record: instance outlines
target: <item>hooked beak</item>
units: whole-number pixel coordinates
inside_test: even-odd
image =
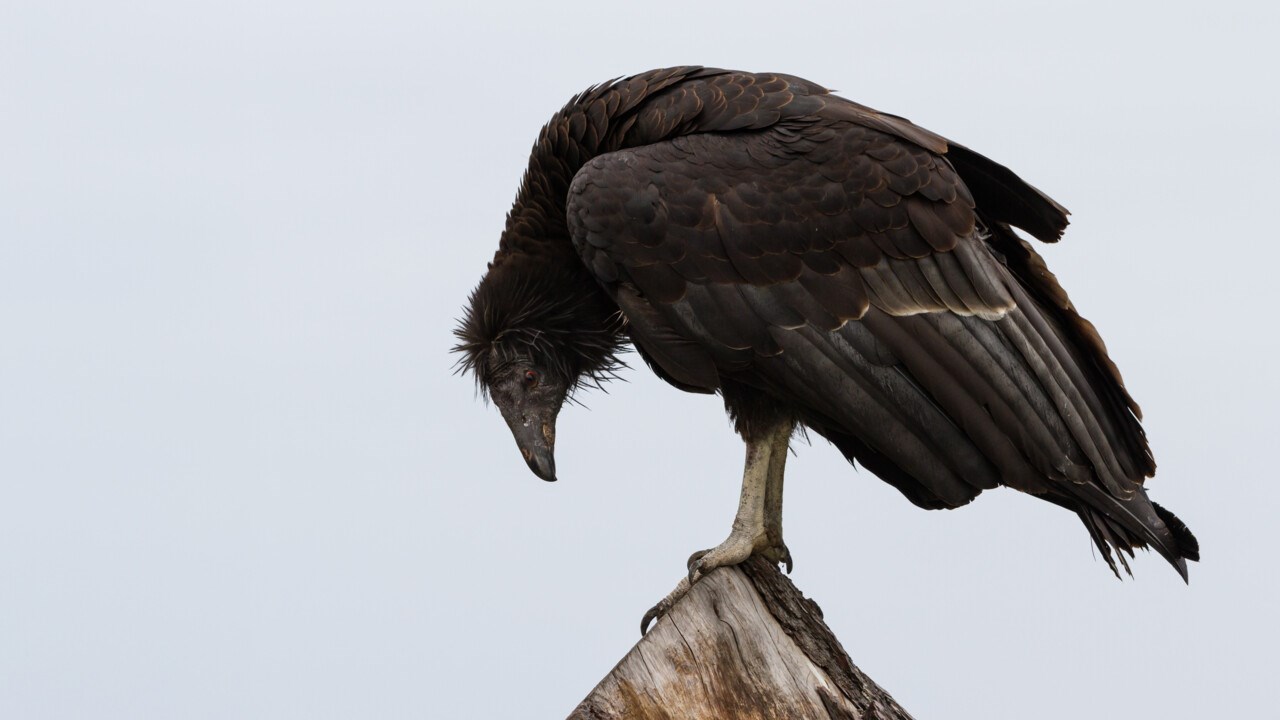
[[[554,455],[555,421],[554,416],[548,419],[532,418],[522,423],[509,423],[514,437],[522,455],[531,471],[544,481],[552,482],[556,480]]]

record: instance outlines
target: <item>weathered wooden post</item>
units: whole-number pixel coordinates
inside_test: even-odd
[[[805,598],[775,566],[755,556],[739,566],[718,569],[698,582],[630,651],[569,716],[571,720],[671,719],[676,720],[788,719],[843,720],[910,720],[910,716],[897,702],[855,666],[824,622],[818,604]]]

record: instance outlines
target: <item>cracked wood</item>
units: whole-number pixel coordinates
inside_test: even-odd
[[[741,565],[717,569],[698,582],[611,671],[570,715],[570,720],[705,718],[852,720],[907,720],[911,717],[890,696],[854,665],[822,619],[821,610],[765,559],[753,557]]]

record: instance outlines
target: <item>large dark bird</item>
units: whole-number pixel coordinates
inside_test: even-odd
[[[593,87],[569,101],[542,129],[495,255],[458,328],[463,363],[502,412],[530,469],[543,480],[554,480],[554,427],[560,407],[575,389],[609,379],[618,365],[614,355],[629,341],[658,376],[683,391],[720,394],[748,450],[740,505],[727,541],[691,557],[688,578],[644,619],[660,614],[702,574],[757,554],[791,565],[781,531],[783,469],[796,424],[819,434],[923,508],[955,508],[1002,484],[1075,511],[1113,571],[1140,547],[1154,548],[1186,579],[1186,560],[1198,560],[1197,540],[1176,516],[1149,500],[1143,484],[1155,467],[1134,403],[1092,324],[1080,317],[1044,261],[1010,226],[1054,243],[1067,225],[1066,210],[1008,169],[964,147],[898,118],[832,95],[825,88],[793,76],[678,66]]]

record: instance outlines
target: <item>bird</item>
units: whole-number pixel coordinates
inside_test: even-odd
[[[959,508],[996,486],[1010,487],[1074,512],[1116,577],[1138,548],[1152,548],[1187,581],[1187,560],[1199,561],[1199,542],[1180,518],[1149,499],[1144,483],[1156,468],[1136,404],[1094,325],[1082,317],[1032,244],[1013,228],[1041,242],[1057,242],[1068,224],[1068,210],[999,163],[908,121],[838,96],[823,86],[791,75],[681,65],[596,84],[575,96],[541,128],[491,263],[470,296],[455,331],[460,370],[473,375],[483,396],[499,408],[529,469],[542,480],[555,481],[555,425],[560,410],[578,391],[616,379],[628,347],[663,381],[685,392],[719,395],[746,450],[740,502],[726,541],[692,555],[680,583],[641,620],[642,633],[708,572],[760,555],[791,570],[793,560],[782,536],[783,474],[793,435],[812,432],[926,510]]]

